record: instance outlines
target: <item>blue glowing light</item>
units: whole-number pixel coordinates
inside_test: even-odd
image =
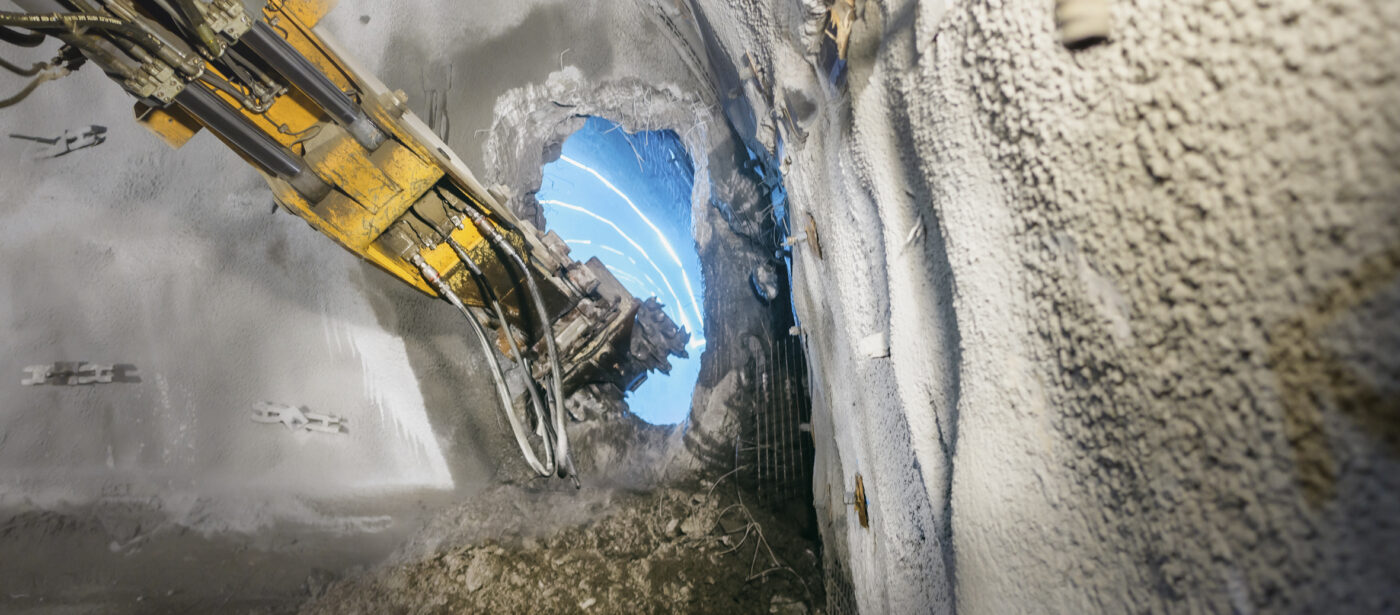
[[[545,213],[547,227],[564,238],[578,261],[597,256],[629,291],[642,298],[655,297],[665,305],[664,311],[691,334],[688,359],[673,358],[670,376],[654,372],[627,400],[632,411],[648,423],[674,424],[686,419],[700,366],[699,356],[704,347],[703,282],[693,235],[690,202],[694,178],[694,168],[681,140],[671,130],[628,134],[612,121],[590,116],[584,127],[565,141],[560,159],[544,166],[542,187],[536,196]]]

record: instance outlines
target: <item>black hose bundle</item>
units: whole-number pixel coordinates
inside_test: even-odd
[[[19,47],[31,48],[39,46],[46,40],[46,36],[41,33],[25,33],[16,31],[7,27],[0,27],[0,40]]]
[[[58,13],[38,14],[4,11],[0,11],[0,26],[25,28],[33,30],[46,30],[51,29],[74,30],[81,27],[116,29],[129,28],[129,24],[119,19],[107,16],[76,13]]]
[[[547,440],[545,448],[545,459],[542,463],[528,443],[524,428],[519,419],[512,410],[512,398],[501,367],[484,328],[441,276],[438,271],[426,262],[422,255],[415,253],[408,259],[419,271],[425,282],[463,314],[467,319],[488,363],[499,398],[520,448],[528,464],[541,476],[549,476],[557,470],[556,461],[553,456],[555,446]]]
[[[578,486],[577,473],[569,452],[564,420],[566,410],[562,384],[562,368],[550,318],[537,282],[532,271],[521,255],[488,219],[486,214],[439,187],[438,192],[442,201],[469,218],[477,229],[499,252],[504,253],[507,261],[517,269],[525,280],[529,295],[540,326],[540,333],[545,339],[550,368],[549,390],[553,411],[549,413],[556,444],[556,456],[561,476],[571,477]],[[510,230],[519,232],[505,220],[499,221]]]
[[[84,13],[59,13],[37,14],[4,11],[0,11],[0,27],[16,27],[28,29],[45,34],[52,30],[74,35],[83,34],[85,29],[105,30],[127,39],[153,53],[157,53],[167,46],[151,33],[142,30],[131,23],[114,17]],[[81,40],[80,36],[65,38],[66,41]]]

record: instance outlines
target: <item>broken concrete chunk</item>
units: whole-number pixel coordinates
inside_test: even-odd
[[[694,536],[699,536],[708,534],[715,525],[717,520],[717,511],[712,508],[703,508],[690,516],[679,525],[683,534]]]
[[[749,524],[746,520],[736,517],[731,516],[718,519],[722,534],[734,534],[743,531],[748,528]]]
[[[468,592],[475,592],[485,585],[494,575],[494,571],[490,561],[486,555],[478,553],[471,561],[466,570],[464,580],[464,586]]]
[[[805,615],[809,612],[805,604],[800,601],[786,596],[778,595],[774,595],[770,601],[769,613],[784,615]]]

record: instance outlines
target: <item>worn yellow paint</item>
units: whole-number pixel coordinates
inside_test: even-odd
[[[429,295],[438,294],[424,282],[415,268],[397,254],[388,251],[376,243],[365,245],[351,245],[352,238],[317,214],[315,205],[309,203],[290,186],[281,180],[270,179],[276,200],[294,214],[308,222],[313,228],[334,240],[343,247],[406,283]],[[448,248],[440,247],[424,254],[426,260],[446,276],[461,266]],[[453,238],[470,250],[485,240],[470,228],[453,232]],[[478,306],[479,301],[471,301]],[[470,295],[475,298],[475,291]]]
[[[260,130],[284,146],[291,148],[298,154],[302,153],[296,145],[315,135],[319,125],[325,121],[323,114],[314,102],[298,92],[292,92],[279,97],[265,113],[259,114],[242,108],[237,100],[221,91],[210,88],[214,92],[227,104],[236,109],[240,109],[242,114]],[[212,65],[206,65],[206,71],[217,72]],[[189,87],[196,87],[196,83]]]
[[[332,172],[317,165],[316,172],[324,177],[341,173],[339,181],[349,183],[360,181],[373,182],[373,186],[333,192],[312,208],[313,214],[325,221],[343,243],[356,252],[362,252],[391,226],[442,177],[442,171],[418,157],[413,152],[397,142],[389,141],[363,161],[378,172],[398,190],[390,191],[372,189],[379,186],[379,179],[363,179],[356,170],[346,174],[344,160],[325,162],[340,165],[340,171]],[[373,194],[378,200],[372,203],[357,199],[357,195]],[[363,177],[372,176],[367,171]]]
[[[135,106],[134,111],[138,122],[145,126],[159,137],[173,149],[179,149],[192,138],[203,127],[200,123],[185,113],[178,107],[173,106],[168,109],[159,109],[150,107],[138,102]]]
[[[338,244],[422,292],[435,295],[412,265],[380,239],[441,181],[461,185],[435,158],[438,153],[402,125],[399,117],[377,100],[362,100],[365,109],[390,138],[371,153],[338,127],[311,99],[295,89],[279,97],[263,114],[244,109],[235,98],[211,88],[225,103],[240,111],[254,126],[302,158],[333,190],[318,202],[310,202],[279,177],[266,176],[278,203]],[[357,89],[349,69],[323,46],[312,29],[336,4],[335,0],[271,0],[264,9],[267,20],[301,54],[340,88],[353,94]],[[471,225],[452,231],[452,237],[480,260],[491,282],[504,289],[502,298],[508,313],[516,313],[510,276],[479,232]],[[479,293],[450,247],[442,245],[423,252],[425,260],[440,272],[468,304],[481,305]],[[177,146],[190,138],[199,128],[198,124],[186,125],[161,110],[150,110],[141,120],[170,144]],[[472,194],[469,198],[487,211],[483,198]],[[206,69],[218,75],[217,68],[208,64]]]
[[[278,26],[275,30],[284,36],[288,43],[299,51],[308,60],[342,90],[352,89],[353,83],[346,72],[323,48],[311,30],[325,13],[316,7],[306,8],[301,5],[331,5],[323,10],[327,12],[335,5],[335,0],[306,0],[294,1],[290,0],[280,4],[284,7],[280,11],[275,3],[269,2],[264,10],[269,23],[277,22]],[[306,16],[314,16],[313,20],[306,20]]]
[[[371,161],[367,150],[347,134],[307,152],[305,159],[319,176],[371,214],[379,212],[383,205],[396,198],[403,190]]]
[[[278,1],[268,2],[269,10],[280,5],[280,10],[296,20],[301,25],[308,28],[313,27],[338,4],[339,0],[284,0]]]

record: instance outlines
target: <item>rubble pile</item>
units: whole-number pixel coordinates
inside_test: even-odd
[[[669,488],[646,493],[612,492],[605,509],[591,521],[540,536],[527,529],[534,511],[515,504],[517,528],[488,539],[455,545],[449,536],[428,554],[404,558],[368,573],[311,590],[314,596],[300,611],[306,615],[354,613],[588,612],[601,613],[697,612],[758,613],[806,613],[823,611],[824,601],[816,542],[802,536],[796,522],[775,518],[726,481],[718,485],[701,483],[683,489]],[[535,508],[558,506],[562,500],[545,498],[527,506]],[[457,512],[456,518],[473,519],[474,513]]]

